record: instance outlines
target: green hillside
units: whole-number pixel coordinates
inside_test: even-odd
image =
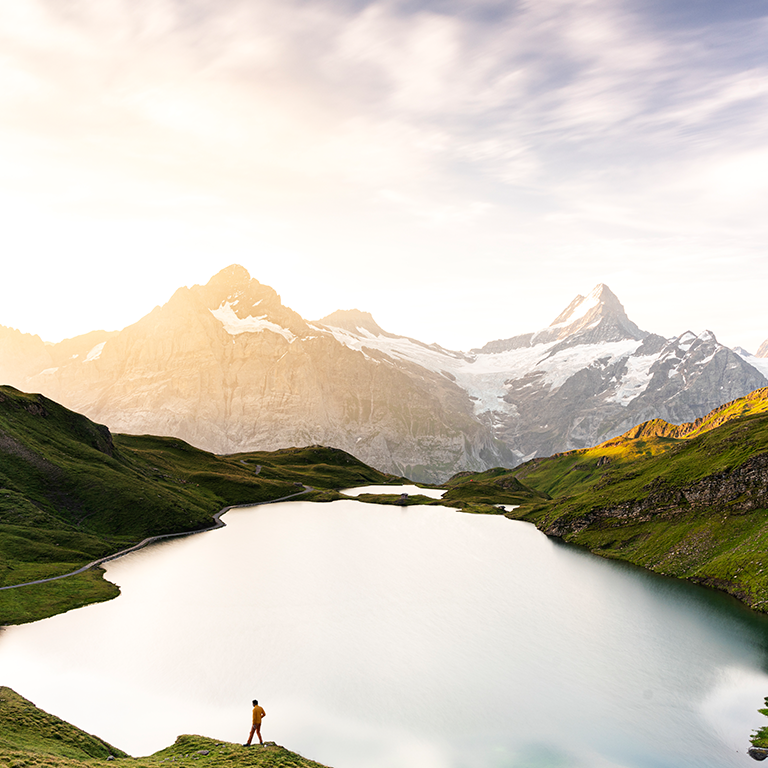
[[[753,746],[764,749],[768,749],[768,725],[766,725],[754,732],[750,740]],[[757,710],[768,718],[768,697],[766,697],[764,702],[765,707]]]
[[[39,709],[33,704],[9,688],[0,686],[0,765],[4,768],[21,768],[29,766],[45,766],[49,768],[89,768],[96,765],[104,765],[107,760],[115,767],[129,765],[133,768],[154,768],[168,761],[190,764],[193,760],[198,768],[208,768],[257,766],[261,768],[324,768],[321,765],[277,745],[245,748],[240,745],[200,736],[185,735],[178,738],[174,744],[150,756],[135,758],[66,722]]]
[[[205,529],[213,525],[213,515],[224,506],[268,501],[304,492],[303,498],[316,498],[331,490],[351,486],[402,481],[372,469],[345,452],[319,446],[224,456],[212,455],[173,438],[118,435],[40,395],[22,393],[4,385],[0,389],[0,588],[65,574],[152,536]],[[75,577],[0,591],[0,625],[32,621],[81,605],[117,596],[118,588],[101,577],[102,572],[93,569]],[[305,484],[320,491],[306,494]]]
[[[622,436],[592,448],[534,460],[512,470],[500,470],[452,479],[451,488],[492,489],[502,478],[517,479],[540,494],[539,499],[528,500],[507,516],[532,522],[545,532],[586,547],[598,555],[627,561],[661,573],[724,590],[758,611],[768,612],[768,565],[765,554],[768,548],[768,389],[762,389],[720,408],[695,423],[677,426],[656,420],[639,426]]]
[[[6,590],[1,587],[65,574],[154,535],[200,530],[211,526],[214,514],[226,505],[262,502],[302,493],[298,498],[320,500],[339,498],[338,489],[358,485],[392,483],[404,480],[377,472],[344,452],[318,446],[223,456],[206,453],[174,438],[118,435],[43,397],[0,386],[0,624],[36,620],[83,604],[113,598],[119,591],[95,568],[70,578]],[[655,419],[597,447],[534,460],[512,470],[499,467],[482,473],[461,473],[449,480],[443,501],[412,495],[404,500],[396,496],[362,496],[359,500],[411,504],[450,504],[469,512],[502,513],[498,505],[520,505],[506,515],[535,523],[543,531],[589,548],[593,552],[727,591],[757,610],[768,611],[768,571],[764,563],[768,532],[768,388],[725,405],[692,424],[674,425]]]

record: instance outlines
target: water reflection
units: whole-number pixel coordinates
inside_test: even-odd
[[[0,641],[0,678],[40,705],[138,755],[170,743],[181,732],[196,732],[241,742],[248,733],[251,698],[259,698],[269,713],[263,736],[337,768],[461,768],[465,766],[722,767],[752,764],[745,754],[750,731],[762,724],[756,710],[768,689],[766,622],[722,596],[558,545],[528,525],[501,518],[465,515],[439,507],[395,508],[341,501],[329,504],[289,503],[227,513],[225,529],[161,545],[110,564],[108,575],[124,589],[118,600],[5,632]]]

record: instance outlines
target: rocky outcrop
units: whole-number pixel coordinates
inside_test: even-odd
[[[559,518],[545,529],[546,533],[560,537],[579,532],[607,520],[641,522],[688,513],[697,509],[726,512],[730,515],[746,514],[759,509],[768,509],[768,454],[760,454],[750,458],[741,466],[713,474],[687,485],[675,486],[659,477],[643,489],[648,493],[645,497],[610,506],[595,508],[584,514],[568,515]]]

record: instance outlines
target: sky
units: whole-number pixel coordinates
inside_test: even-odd
[[[548,325],[574,297],[606,282],[640,328],[667,336],[711,329],[722,343],[755,352],[768,333],[768,0],[379,0],[0,0],[0,323],[56,341],[95,329],[122,329],[168,299],[179,286],[203,283],[226,265],[239,262],[309,321],[346,307],[369,311],[385,330],[464,350]]]

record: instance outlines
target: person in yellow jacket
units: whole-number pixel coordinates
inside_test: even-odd
[[[262,720],[266,715],[265,710],[259,705],[257,700],[253,700],[252,725],[248,739],[244,746],[250,746],[254,733],[258,736],[260,744],[263,744],[262,738],[260,730]]]

